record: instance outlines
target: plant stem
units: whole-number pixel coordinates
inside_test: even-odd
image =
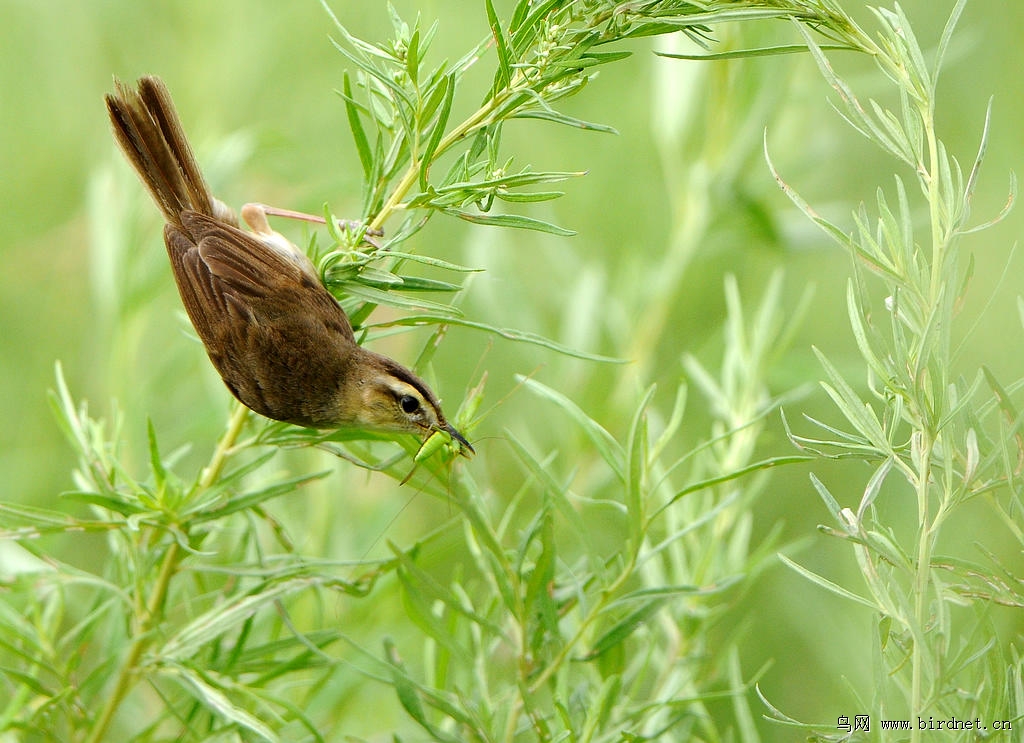
[[[914,585],[914,618],[912,666],[911,701],[912,720],[923,713],[923,678],[925,655],[928,651],[925,641],[925,630],[928,620],[928,591],[930,579],[930,560],[932,531],[929,521],[929,491],[930,469],[933,441],[928,433],[921,431],[922,438],[917,469],[918,531],[918,546],[916,571]],[[920,742],[920,732],[915,724],[911,737],[912,743]]]
[[[248,418],[249,409],[236,401],[226,431],[220,440],[208,466],[204,469],[198,485],[199,489],[203,490],[212,486],[219,478],[228,457]]]
[[[401,180],[397,183],[390,196],[367,227],[371,231],[382,229],[384,224],[394,211],[401,208],[401,203],[413,185],[417,183],[421,170],[431,164],[418,159],[413,158]],[[485,123],[499,104],[515,91],[509,87],[504,96],[494,97],[441,139],[434,152],[434,161],[454,144]]]
[[[163,557],[159,572],[142,614],[138,619],[133,639],[121,665],[114,687],[86,741],[88,743],[98,743],[103,740],[110,725],[121,704],[133,685],[141,656],[150,644],[151,634],[163,610],[172,580],[183,556],[181,545],[177,539],[172,539]],[[204,468],[197,484],[197,491],[200,492],[215,484],[248,417],[248,409],[236,402],[227,427],[219,441],[208,465]]]
[[[138,623],[135,636],[123,661],[114,688],[107,700],[96,723],[87,739],[87,743],[97,743],[102,740],[120,705],[132,686],[139,659],[149,643],[150,633],[166,598],[170,583],[180,559],[180,545],[172,539],[164,556],[159,575],[147,602],[145,612]]]
[[[917,565],[914,585],[915,629],[912,662],[911,711],[915,717],[923,714],[924,696],[924,668],[926,657],[929,651],[924,639],[928,622],[929,592],[931,581],[930,565],[933,534],[929,505],[932,454],[937,439],[929,407],[924,403],[928,390],[920,388],[916,391],[921,404],[917,414],[921,443],[917,461],[918,537]],[[932,101],[919,104],[918,111],[926,137],[929,160],[928,169],[920,174],[927,186],[932,245],[931,268],[926,298],[927,306],[930,312],[939,312],[944,304],[943,281],[946,243],[940,208],[939,153],[931,106]],[[920,741],[920,732],[915,724],[911,739],[912,743]],[[947,359],[941,357],[938,361],[939,369],[948,369]],[[919,386],[928,384],[927,378],[916,375]]]

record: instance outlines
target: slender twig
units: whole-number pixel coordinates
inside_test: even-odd
[[[137,618],[133,639],[123,660],[114,685],[86,741],[90,743],[96,743],[103,740],[111,723],[125,697],[131,689],[138,671],[139,661],[145,650],[149,647],[153,630],[162,615],[172,580],[183,556],[182,548],[178,540],[172,538],[163,557],[158,575],[145,606],[143,615]],[[197,484],[197,492],[204,491],[216,483],[248,417],[248,409],[236,402],[224,434],[218,442],[209,463],[203,470]]]

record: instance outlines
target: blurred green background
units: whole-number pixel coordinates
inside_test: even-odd
[[[54,506],[74,464],[45,400],[59,359],[73,393],[101,415],[124,409],[123,439],[141,455],[148,415],[167,450],[192,441],[197,466],[222,427],[229,399],[199,348],[187,337],[161,243],[156,213],[113,147],[102,102],[114,75],[129,80],[148,72],[164,76],[218,196],[236,207],[251,199],[316,212],[326,200],[335,214],[355,216],[360,204],[359,170],[339,97],[344,61],[328,42],[331,24],[318,2],[93,0],[85,3],[0,1],[0,204],[0,416],[0,480],[5,500]],[[714,64],[658,60],[650,52],[660,41],[636,41],[632,58],[609,67],[565,108],[576,116],[613,125],[619,137],[525,121],[505,129],[507,152],[539,169],[589,171],[566,185],[567,196],[530,213],[579,231],[572,239],[514,233],[436,219],[414,240],[431,254],[488,269],[472,281],[464,304],[468,317],[543,334],[589,351],[628,356],[632,338],[652,320],[644,299],[670,265],[679,270],[653,352],[625,367],[596,366],[466,331],[451,331],[434,364],[440,396],[454,399],[487,368],[491,403],[513,388],[515,373],[529,373],[570,395],[610,430],[621,435],[642,389],[658,382],[657,405],[667,412],[686,351],[713,368],[719,358],[723,275],[733,272],[750,307],[775,267],[784,268],[789,308],[811,283],[816,293],[792,347],[774,373],[775,394],[813,383],[820,373],[809,348],[819,346],[860,385],[863,381],[843,302],[850,261],[797,214],[778,191],[760,153],[764,128],[774,162],[785,178],[822,212],[848,226],[850,205],[892,184],[893,165],[858,138],[826,104],[829,91],[806,56]],[[855,714],[846,680],[866,684],[868,619],[782,568],[768,572],[742,607],[746,620],[745,669],[775,661],[760,685],[774,703],[798,718]],[[976,221],[985,221],[1005,202],[1010,170],[1021,171],[1024,148],[1024,5],[974,1],[967,6],[940,86],[939,129],[948,147],[966,164],[976,152],[987,101],[994,97],[991,143],[975,204]],[[1011,251],[1024,219],[1019,208],[1004,223],[965,242],[978,261],[962,332],[981,320],[960,354],[965,370],[987,364],[1005,384],[1018,378],[1024,357],[1017,307],[1022,263]],[[332,498],[344,498],[358,533],[330,543],[335,556],[359,557],[381,537],[418,533],[439,503],[413,497],[390,482],[341,470],[323,486]],[[785,542],[798,542],[801,562],[841,582],[855,574],[849,550],[814,531],[828,516],[809,484],[806,467],[779,472],[757,507],[760,533],[783,520]],[[498,474],[511,465],[500,435],[508,427],[548,448],[575,432],[549,408],[521,394],[487,419],[473,464]],[[488,31],[482,2],[394,2],[402,17],[441,21],[432,59],[455,58]],[[390,34],[385,4],[335,0],[331,7],[356,35],[377,40]],[[698,183],[708,188],[706,243],[674,254],[670,246],[696,210],[686,185]],[[903,5],[925,47],[935,44],[951,2],[908,0]],[[816,463],[813,470],[850,505],[868,474],[856,466]],[[861,94],[886,96],[887,88],[868,61],[843,57],[837,63]],[[741,45],[785,38],[786,28],[767,26],[717,32],[724,42]],[[828,419],[832,411],[820,391],[812,387],[787,411]],[[489,81],[486,59],[456,102],[457,111],[470,111]],[[295,529],[318,518],[310,500],[277,504]],[[388,351],[410,362],[425,335],[394,339]],[[988,533],[984,515],[965,514],[964,545]],[[775,415],[764,452],[790,452]],[[686,424],[695,441],[703,428],[699,400]],[[997,618],[1010,639],[1022,626],[1008,610]],[[912,504],[894,499],[892,513],[913,515]],[[699,158],[713,167],[696,174],[689,166]]]

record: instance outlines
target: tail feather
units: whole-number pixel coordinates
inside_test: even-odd
[[[180,226],[182,212],[188,210],[236,224],[235,216],[211,194],[183,130],[168,91],[160,78],[148,76],[139,79],[137,91],[116,80],[116,93],[106,95],[106,103],[116,141],[169,222]]]

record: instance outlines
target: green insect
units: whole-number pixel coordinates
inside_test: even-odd
[[[413,457],[416,466],[429,460],[440,452],[444,462],[448,463],[460,455],[466,455],[468,443],[460,437],[453,436],[449,429],[437,429],[421,445]],[[471,432],[479,421],[474,419],[483,399],[484,389],[488,374],[484,372],[479,382],[469,393],[454,417],[453,428],[457,431]],[[408,481],[417,468],[415,467],[403,481],[403,484]]]

